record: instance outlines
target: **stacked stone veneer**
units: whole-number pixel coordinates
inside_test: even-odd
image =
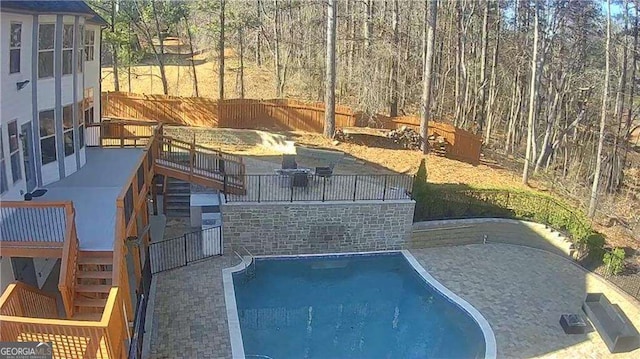
[[[363,251],[389,250],[403,248],[409,239],[411,233],[415,202],[410,200],[397,201],[331,202],[267,203],[227,203],[222,205],[224,246],[227,253],[234,247],[243,246],[255,255],[321,253]]]

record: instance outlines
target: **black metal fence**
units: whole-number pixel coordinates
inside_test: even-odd
[[[152,243],[149,246],[151,269],[152,274],[184,266],[190,263],[197,261],[216,255],[222,254],[222,227],[219,226],[185,234],[179,237],[164,240]]]
[[[225,194],[226,202],[285,202],[308,201],[344,201],[391,200],[410,199],[413,182],[413,176],[397,174],[391,175],[342,175],[334,174],[329,177],[300,173],[295,174],[253,175],[244,175],[246,194]]]
[[[136,291],[137,295],[137,302],[133,325],[133,333],[129,347],[128,359],[135,359],[142,358],[143,343],[144,339],[146,318],[146,312],[148,304],[152,277],[149,253],[149,248],[147,248],[146,253],[144,257],[145,259],[142,271],[142,277],[139,286]]]

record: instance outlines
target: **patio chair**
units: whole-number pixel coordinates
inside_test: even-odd
[[[333,167],[316,167],[315,170],[315,175],[319,178],[328,179],[326,180],[330,179],[333,173]]]
[[[282,169],[296,169],[298,168],[295,155],[283,155],[282,162]]]
[[[307,174],[305,173],[297,173],[293,175],[292,182],[292,186],[295,187],[300,187],[307,188],[309,183],[309,178]]]

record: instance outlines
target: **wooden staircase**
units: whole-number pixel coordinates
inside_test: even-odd
[[[235,155],[215,150],[192,143],[182,141],[169,137],[163,136],[158,141],[154,166],[156,174],[229,193],[246,195],[245,180],[245,166],[240,156]]]
[[[113,256],[113,252],[79,251],[77,263],[77,280],[75,288],[74,307],[74,314],[71,319],[80,320],[100,320],[104,311],[109,293],[112,287]]]

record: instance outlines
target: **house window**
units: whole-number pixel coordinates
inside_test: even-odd
[[[16,73],[20,73],[21,47],[21,32],[22,24],[18,23],[11,23],[10,28],[10,49],[9,60],[10,74]]]
[[[79,102],[78,105],[78,116],[79,122],[78,129],[79,149],[83,148],[85,145],[84,130],[85,126],[84,121],[80,121],[83,115],[83,102]]]
[[[63,31],[62,66],[62,75],[72,74],[73,58],[74,29],[74,25],[63,25]]]
[[[87,88],[84,92],[84,123],[89,124],[94,123],[94,95],[93,88]]]
[[[0,132],[0,193],[5,193],[8,189],[8,185],[6,175],[6,171],[4,155],[4,149],[2,139],[2,132]]]
[[[53,77],[54,71],[54,53],[55,31],[55,24],[40,24],[38,36],[39,36],[38,47],[38,78],[42,78]]]
[[[83,70],[84,62],[85,58],[84,41],[85,36],[84,27],[83,25],[79,25],[78,30],[77,43],[78,55],[77,59],[78,65],[78,72],[82,72]]]
[[[54,110],[47,110],[39,113],[39,129],[41,149],[42,164],[44,165],[53,162],[57,160],[56,147],[55,129]]]
[[[73,105],[69,105],[64,107],[63,108],[63,132],[64,148],[64,152],[65,156],[73,155],[74,151],[74,144],[73,137],[74,133],[73,118]]]
[[[95,31],[93,30],[85,30],[84,49],[85,47],[85,57],[86,61],[92,61],[94,60],[95,38]]]
[[[19,139],[18,137],[17,120],[8,123],[9,149],[11,166],[13,183],[14,183],[21,179],[22,175],[20,167]]]

